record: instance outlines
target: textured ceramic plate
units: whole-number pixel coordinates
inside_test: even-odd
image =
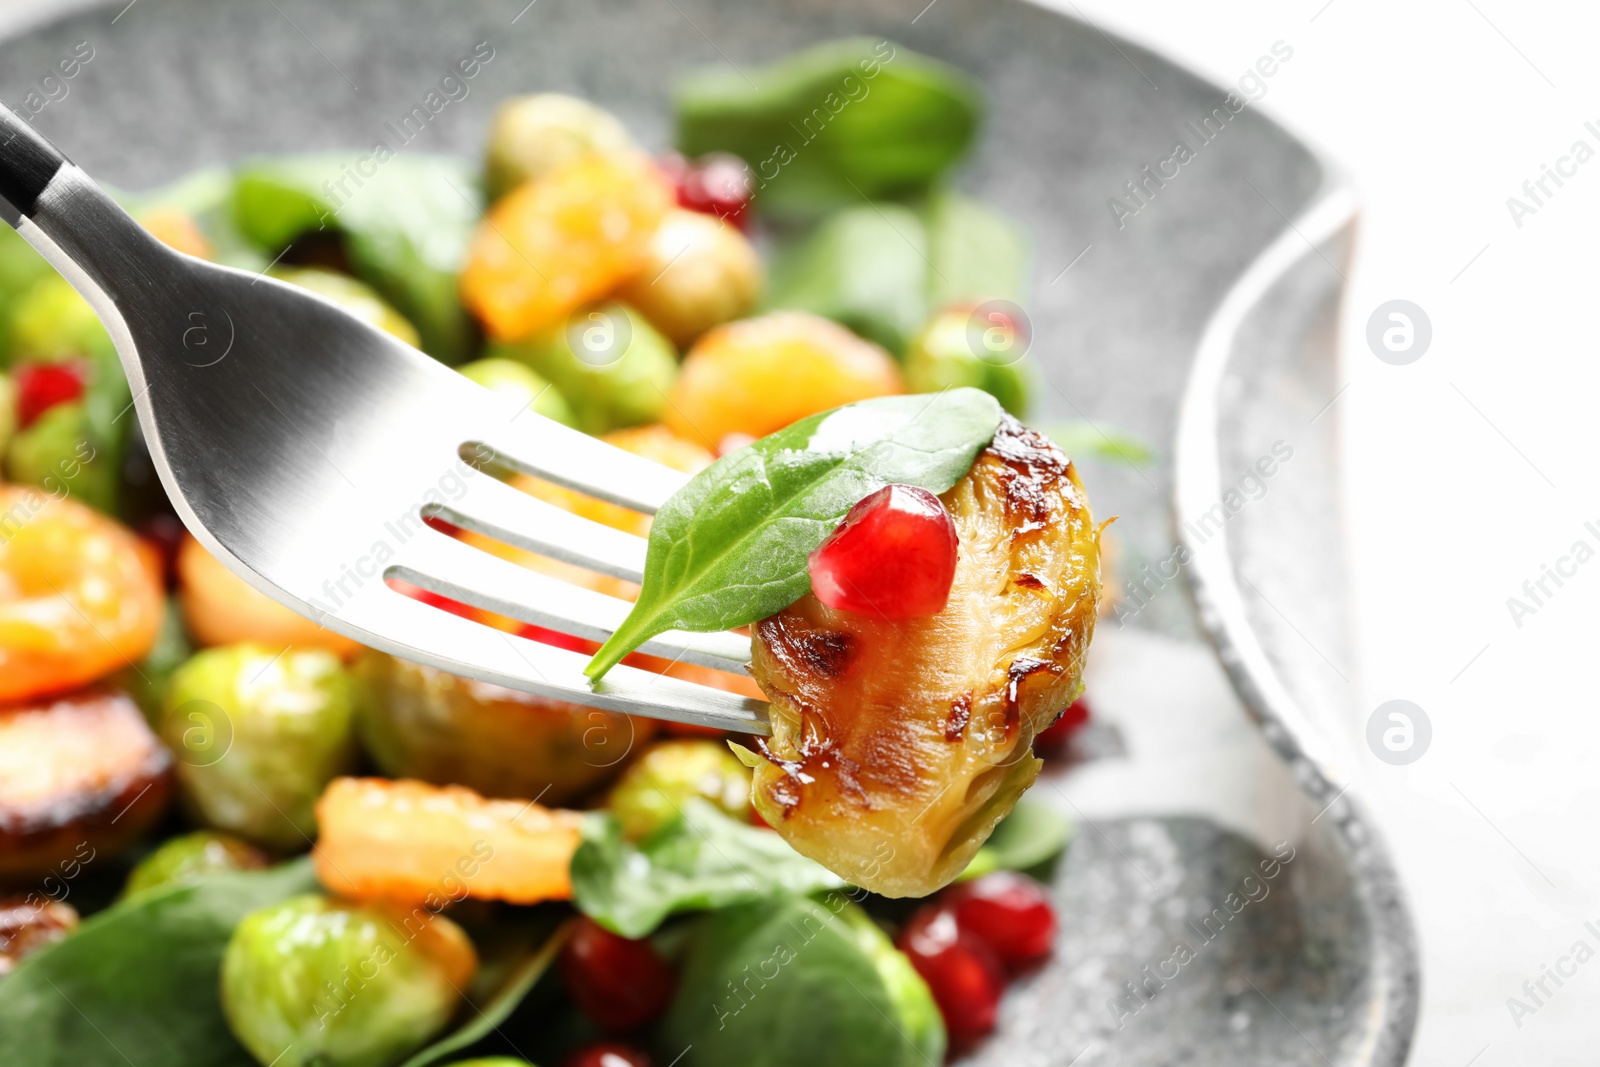
[[[94,176],[133,190],[258,152],[371,148],[479,41],[495,49],[467,98],[447,104],[404,151],[475,153],[497,98],[539,88],[577,93],[612,107],[649,146],[665,146],[670,126],[665,89],[682,69],[713,63],[748,68],[807,43],[844,34],[876,34],[957,63],[985,81],[992,107],[980,148],[960,183],[1024,222],[1033,240],[1033,350],[1049,376],[1034,422],[1087,418],[1134,433],[1157,446],[1154,464],[1082,463],[1097,512],[1117,516],[1124,609],[1097,637],[1089,685],[1100,724],[1083,739],[1083,762],[1047,777],[1033,793],[1079,816],[1080,836],[1055,876],[1065,926],[1052,965],[1013,989],[998,1033],[975,1058],[993,1064],[1365,1065],[1402,1063],[1418,1009],[1412,927],[1376,831],[1341,789],[1356,734],[1350,705],[1333,436],[1333,327],[1354,203],[1324,162],[1253,108],[1293,50],[1268,44],[1241,84],[1219,88],[1095,27],[1013,0],[797,0],[783,5],[733,0],[454,0],[448,3],[296,0],[120,0],[108,6],[23,3],[0,8],[0,97],[16,108],[78,41],[90,43],[94,58],[35,114],[35,124]]]

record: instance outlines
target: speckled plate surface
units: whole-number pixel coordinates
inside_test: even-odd
[[[1321,416],[1334,395],[1333,326],[1355,207],[1339,179],[1316,155],[1247,105],[1261,83],[1219,88],[1095,27],[1016,0],[796,0],[778,5],[737,0],[398,0],[140,0],[108,4],[0,2],[0,97],[16,109],[79,41],[94,57],[34,115],[36,126],[97,178],[135,190],[257,152],[370,148],[480,41],[495,50],[465,99],[448,103],[404,151],[476,153],[495,102],[508,93],[550,88],[590,97],[615,110],[647,145],[664,146],[671,121],[664,91],[679,71],[704,64],[754,65],[821,38],[877,34],[962,65],[985,81],[992,105],[981,145],[959,182],[1024,222],[1033,239],[1033,348],[1049,377],[1034,422],[1087,417],[1138,434],[1159,448],[1152,467],[1082,463],[1098,514],[1116,515],[1124,609],[1097,637],[1089,683],[1100,725],[1084,738],[1084,761],[1050,774],[1033,793],[1079,816],[1080,836],[1055,877],[1064,925],[1053,964],[1014,987],[999,1032],[973,1059],[994,1064],[1392,1065],[1404,1061],[1418,1005],[1412,924],[1375,828],[1342,789],[1357,733],[1348,686],[1333,420]]]

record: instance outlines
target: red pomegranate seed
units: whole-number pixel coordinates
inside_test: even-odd
[[[1043,887],[1036,880],[1008,871],[999,871],[953,887],[944,896],[943,903],[952,913],[959,928],[985,944],[1004,965],[1013,968],[1021,967],[1047,956],[1052,948],[1057,928],[1055,911]]]
[[[610,1030],[629,1030],[652,1020],[666,1008],[675,990],[676,976],[647,940],[630,940],[609,932],[586,917],[581,917],[561,956],[561,970],[567,989],[580,1009],[596,1024]]]
[[[25,364],[16,370],[14,376],[17,392],[17,415],[20,428],[27,428],[51,407],[81,399],[85,388],[85,373],[76,363]]]
[[[956,568],[959,542],[952,518],[935,495],[917,487],[892,484],[872,494],[854,506],[836,530],[809,556],[808,568],[814,593],[827,607],[889,619],[906,619],[937,614],[946,604]]]
[[[581,1046],[568,1055],[563,1062],[563,1067],[652,1067],[652,1060],[644,1051],[619,1042],[599,1041]]]
[[[1005,981],[1003,971],[992,951],[976,937],[962,930],[951,911],[935,903],[919,908],[896,942],[929,987],[953,1044],[958,1048],[990,1032],[994,1028]]]
[[[736,156],[725,153],[712,153],[694,160],[688,160],[674,153],[662,159],[661,166],[675,185],[679,205],[690,210],[719,217],[742,230],[746,227],[748,210],[753,190],[748,166]]]
[[[1040,755],[1058,755],[1063,751],[1073,735],[1088,722],[1091,712],[1086,698],[1080,696],[1073,704],[1069,706],[1055,722],[1037,735],[1034,741],[1034,752]]]

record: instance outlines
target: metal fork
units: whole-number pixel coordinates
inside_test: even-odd
[[[88,300],[114,338],[155,467],[181,518],[201,543],[254,587],[300,613],[365,645],[446,670],[545,696],[615,711],[756,734],[767,733],[766,703],[642,670],[619,666],[593,685],[582,672],[587,656],[495,630],[397,592],[385,580],[400,579],[446,597],[562,633],[603,641],[627,614],[629,603],[520,567],[436,530],[422,521],[431,516],[526,550],[637,583],[645,557],[645,540],[574,515],[517,490],[478,468],[488,464],[534,476],[649,515],[686,481],[683,475],[564,426],[498,396],[319,297],[270,277],[211,264],[171,250],[148,234],[83,172],[15,114],[0,105],[0,214]],[[742,674],[751,654],[748,637],[670,632],[642,646],[656,656]]]

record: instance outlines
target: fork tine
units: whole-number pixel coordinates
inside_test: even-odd
[[[406,544],[387,574],[446,597],[531,624],[593,640],[604,641],[625,618],[631,607],[627,602],[514,564],[433,530],[426,529]],[[750,658],[750,639],[729,632],[703,633],[668,631],[643,644],[641,652],[742,674]]]
[[[759,735],[768,734],[768,703],[628,666],[614,667],[601,682],[592,684],[582,672],[587,656],[512,635],[421,603],[378,584],[327,620],[360,640],[401,657],[553,699],[641,716]]]
[[[582,493],[651,515],[688,480],[688,476],[525,409],[515,418],[466,442],[465,448],[471,452],[485,447],[498,462],[522,473],[531,474]]]
[[[459,499],[428,506],[425,513],[513,546],[635,583],[642,579],[647,544],[644,539],[579,516],[480,472],[467,480],[467,489]]]

